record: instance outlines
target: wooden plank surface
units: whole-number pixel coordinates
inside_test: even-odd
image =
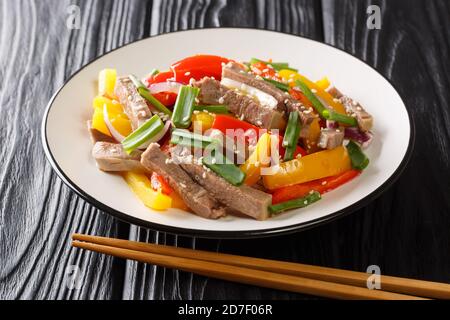
[[[293,299],[309,297],[200,277],[185,273],[107,257],[69,248],[70,233],[78,232],[117,237],[329,266],[363,271],[371,264],[379,264],[383,273],[387,274],[450,282],[450,258],[447,253],[450,245],[449,154],[449,89],[450,4],[446,1],[408,1],[307,0],[273,1],[266,0],[142,1],[75,1],[81,7],[82,19],[80,31],[66,29],[67,9],[74,1],[65,0],[17,1],[5,0],[0,3],[0,140],[2,144],[0,158],[0,299],[41,299],[199,299],[203,298],[236,299]],[[297,234],[268,239],[218,241],[174,236],[128,225],[100,212],[71,192],[55,175],[46,161],[40,143],[40,122],[45,107],[52,94],[71,74],[97,56],[114,48],[141,38],[169,31],[215,26],[239,26],[263,28],[306,36],[329,43],[358,56],[374,67],[394,83],[415,118],[417,133],[415,150],[410,164],[398,182],[380,198],[358,212],[329,224]],[[380,31],[366,28],[366,8],[372,4],[380,5],[382,22]],[[70,290],[66,284],[72,279],[71,266],[79,266],[82,284],[80,290]]]

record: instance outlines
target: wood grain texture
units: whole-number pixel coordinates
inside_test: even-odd
[[[23,1],[3,0],[0,6],[0,138],[0,299],[257,299],[295,299],[311,297],[210,279],[168,269],[118,259],[69,248],[69,237],[72,232],[109,236],[194,248],[363,271],[371,264],[379,265],[384,274],[450,282],[450,258],[447,253],[450,248],[449,149],[449,90],[450,5],[448,1],[314,0],[197,0],[140,1],[48,0]],[[60,85],[73,73],[91,60],[107,51],[138,39],[170,31],[219,26],[255,27],[302,35],[330,43],[363,59],[392,81],[404,99],[415,120],[417,132],[415,150],[410,164],[396,184],[377,200],[358,212],[326,225],[297,234],[268,239],[218,241],[175,236],[128,225],[100,212],[71,192],[55,175],[46,161],[40,142],[40,121],[47,102]],[[366,25],[368,4],[379,4],[382,10],[382,30],[367,30]],[[66,29],[67,8],[73,3],[80,5],[82,21],[80,30]],[[78,265],[83,275],[81,290],[68,290],[67,285],[67,267]]]

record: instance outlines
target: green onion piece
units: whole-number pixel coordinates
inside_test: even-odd
[[[369,163],[369,159],[367,157],[362,151],[360,147],[354,141],[350,140],[346,147],[351,160],[352,166],[355,169],[359,170],[363,170],[367,167]]]
[[[227,105],[195,105],[194,108],[194,110],[199,111],[206,111],[211,113],[220,114],[229,114]]]
[[[288,122],[282,144],[285,149],[284,161],[289,161],[293,159],[297,144],[300,135],[300,131],[301,127],[300,124],[298,111],[293,111],[295,112],[290,112]]]
[[[304,197],[285,202],[284,202],[274,205],[269,206],[268,208],[271,215],[275,215],[287,210],[298,208],[303,208],[321,199],[321,196],[319,192],[315,191],[313,191],[313,192]]]
[[[289,85],[286,84],[278,81],[267,78],[263,78],[265,81],[270,83],[274,85],[279,89],[285,91],[289,91],[290,89]]]
[[[309,88],[305,83],[300,80],[296,80],[296,84],[301,90],[308,100],[312,103],[314,108],[321,116],[325,118],[324,113],[324,111],[328,111],[327,110],[320,101]]]
[[[170,142],[173,144],[181,145],[189,147],[205,148],[212,143],[220,143],[220,141],[207,136],[205,136],[182,129],[173,129]]]
[[[277,71],[284,69],[290,70],[295,72],[299,71],[297,69],[289,67],[289,64],[285,62],[272,62],[264,61],[256,58],[252,58],[251,57],[250,64],[254,64],[258,62],[261,62],[265,64],[270,65]]]
[[[321,102],[309,88],[305,83],[300,80],[296,80],[296,84],[307,98],[312,103],[314,108],[323,118],[327,120],[331,120],[335,121],[352,126],[358,126],[356,118],[341,114],[329,109],[325,108]]]
[[[345,124],[355,127],[358,125],[356,118],[346,115],[340,114],[331,110],[324,110],[323,113],[324,118],[328,119],[326,120],[331,120],[339,122]]]
[[[137,148],[146,142],[150,139],[154,137],[163,129],[164,125],[163,121],[156,114],[138,128],[123,140],[122,143],[124,149],[129,155]]]
[[[233,185],[238,186],[242,185],[246,177],[245,173],[240,170],[240,168],[235,165],[228,159],[222,154],[213,155],[202,158],[202,163],[207,167]]]
[[[195,99],[199,92],[199,88],[188,86],[182,86],[179,91],[177,99],[174,106],[174,110],[172,116],[172,122],[175,127],[180,128],[188,128],[191,123],[192,111],[193,113]]]
[[[154,107],[159,111],[170,116],[172,115],[172,111],[170,110],[158,100],[153,96],[147,88],[138,88],[138,91],[141,96],[149,102]]]
[[[157,69],[153,69],[149,74],[149,75],[147,76],[152,77],[160,73],[161,72]]]
[[[129,75],[129,78],[133,83],[138,90],[141,88],[146,89],[147,89],[145,85],[135,76],[133,75]]]
[[[129,75],[130,80],[131,80],[137,89],[138,93],[145,99],[153,105],[157,110],[166,114],[170,116],[172,115],[172,112],[158,100],[152,95],[148,89],[138,78],[133,75]]]

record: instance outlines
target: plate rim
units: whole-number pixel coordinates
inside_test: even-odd
[[[177,235],[215,239],[243,239],[269,237],[289,234],[309,229],[330,222],[347,215],[365,206],[377,198],[388,189],[392,186],[394,182],[398,179],[406,167],[411,157],[415,142],[415,137],[416,133],[414,120],[403,98],[396,87],[389,79],[363,60],[344,50],[327,43],[316,40],[306,36],[292,34],[274,30],[268,30],[250,27],[210,27],[206,28],[194,28],[185,30],[173,31],[167,32],[133,41],[108,51],[88,62],[67,78],[50,99],[45,109],[41,125],[41,141],[45,155],[52,168],[63,182],[65,184],[80,197],[98,209],[115,217],[122,221],[153,230]],[[46,131],[48,116],[54,101],[61,91],[75,76],[97,60],[110,53],[135,43],[153,38],[175,33],[179,33],[200,30],[214,30],[217,29],[252,30],[258,31],[275,33],[304,39],[334,48],[360,61],[373,70],[387,81],[394,89],[400,98],[407,112],[410,130],[408,145],[407,149],[399,165],[389,178],[384,181],[381,185],[365,197],[354,203],[342,209],[325,216],[308,221],[287,226],[267,229],[253,230],[225,231],[212,231],[200,229],[194,229],[170,226],[145,220],[131,216],[125,213],[112,208],[96,199],[84,191],[69,178],[60,167],[56,161],[49,147]]]

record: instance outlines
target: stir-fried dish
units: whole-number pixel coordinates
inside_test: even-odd
[[[211,55],[195,55],[174,63],[164,72],[155,70],[140,80],[134,75],[118,76],[115,69],[104,69],[99,74],[99,92],[93,101],[94,113],[88,125],[94,145],[92,154],[100,170],[120,173],[136,195],[147,207],[162,211],[171,208],[179,208],[205,218],[217,219],[229,215],[245,216],[260,220],[264,220],[288,210],[305,207],[320,200],[323,194],[339,187],[356,177],[368,166],[369,161],[362,150],[369,146],[373,138],[372,132],[373,118],[361,105],[331,85],[327,77],[313,82],[284,62],[265,61],[253,58],[247,63]]]

